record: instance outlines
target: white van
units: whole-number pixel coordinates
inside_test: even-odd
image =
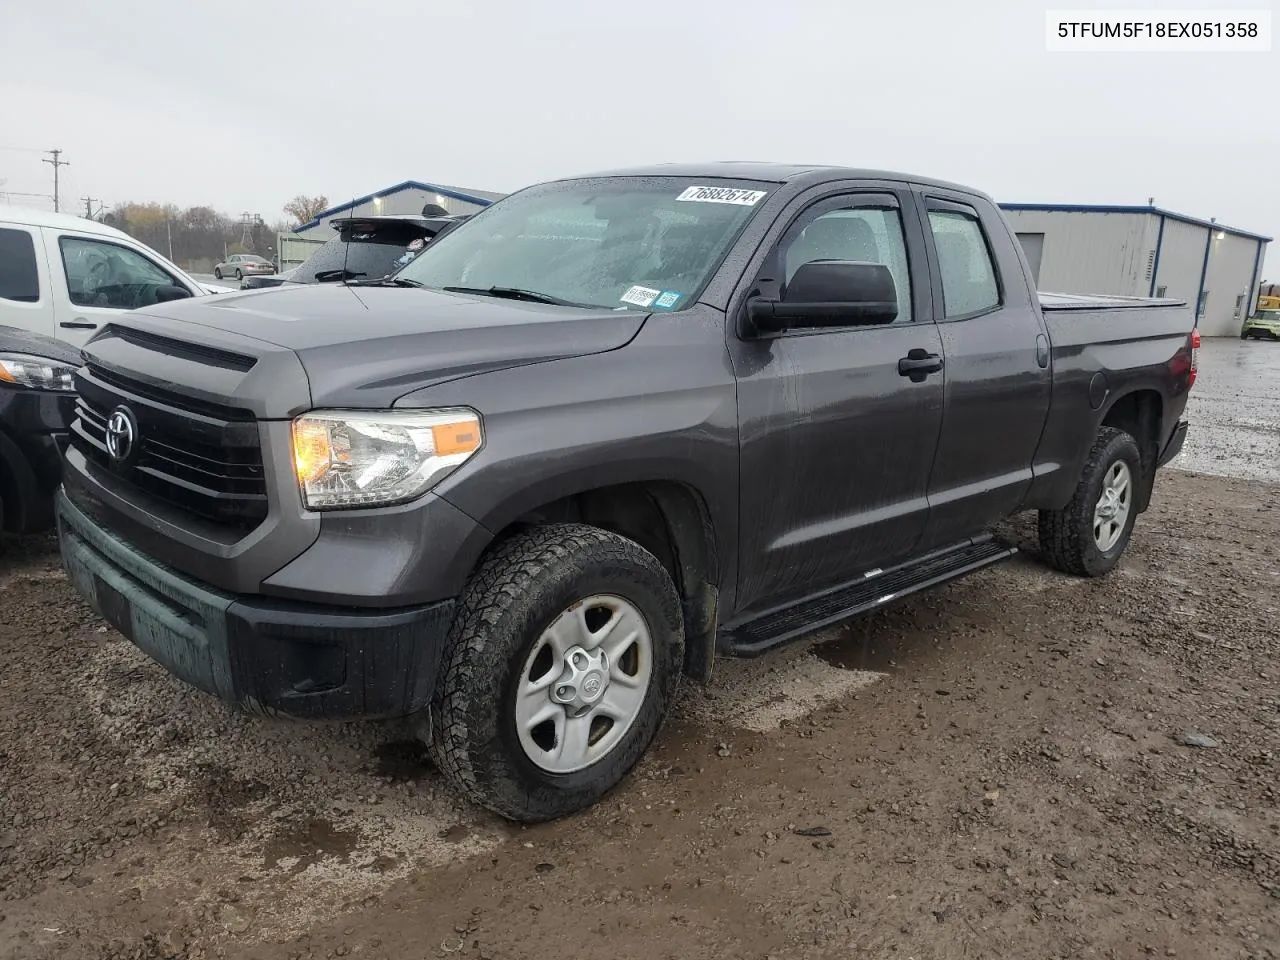
[[[124,311],[164,300],[226,292],[229,288],[201,284],[153,250],[118,230],[81,217],[0,206],[0,324],[54,337],[79,347],[99,328]]]

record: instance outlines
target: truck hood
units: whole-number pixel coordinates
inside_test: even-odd
[[[603,352],[622,347],[636,335],[648,315],[640,312],[562,307],[404,287],[351,287],[335,284],[305,284],[167,302],[132,312],[140,324],[156,331],[159,320],[169,335],[196,342],[225,343],[228,335],[241,343],[253,341],[294,352],[306,373],[314,406],[387,408],[405,394],[447,381],[507,367]]]

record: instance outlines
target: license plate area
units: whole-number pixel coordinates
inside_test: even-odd
[[[127,598],[102,578],[94,575],[94,592],[100,614],[109,624],[126,637],[132,639],[133,633],[131,604]]]

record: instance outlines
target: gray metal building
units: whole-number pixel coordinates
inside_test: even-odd
[[[1246,313],[1252,308],[1260,279],[1259,274],[1269,237],[1165,210],[1154,206],[1114,206],[1010,203],[1000,204],[1020,240],[1039,289],[1054,292],[1178,298],[1197,306],[1202,336],[1237,336]]]
[[[494,201],[503,198],[504,194],[467,188],[439,185],[410,180],[352,200],[323,211],[314,219],[293,229],[293,234],[306,239],[325,241],[333,235],[330,220],[345,217],[420,213],[426,204],[436,204],[451,214],[467,214],[476,212]]]

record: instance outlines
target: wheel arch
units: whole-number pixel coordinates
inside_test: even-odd
[[[489,547],[490,551],[513,535],[531,527],[560,522],[582,522],[629,538],[654,555],[672,578],[681,599],[685,626],[685,675],[705,683],[712,673],[721,573],[721,561],[714,523],[704,494],[688,482],[672,480],[646,480],[586,488],[528,509],[500,530]]]
[[[1132,436],[1137,443],[1141,457],[1142,477],[1137,490],[1137,508],[1140,513],[1149,507],[1160,450],[1160,442],[1163,435],[1163,422],[1165,399],[1159,391],[1149,387],[1139,387],[1112,398],[1105,408],[1099,426],[1121,429]]]

